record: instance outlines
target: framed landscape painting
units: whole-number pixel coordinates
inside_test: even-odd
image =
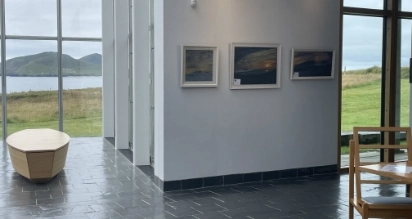
[[[218,48],[214,46],[196,46],[182,45],[181,57],[182,61],[181,66],[181,87],[217,87],[218,81]]]
[[[292,49],[292,55],[291,72],[290,74],[291,80],[321,79],[334,79],[334,66],[335,54],[334,50],[306,50]]]
[[[230,89],[255,89],[276,88],[280,88],[280,73],[281,75],[280,67],[281,47],[277,44],[256,44],[232,43],[231,48],[230,73]]]

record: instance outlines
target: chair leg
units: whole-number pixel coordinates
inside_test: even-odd
[[[354,207],[350,201],[349,206],[349,219],[354,219]]]
[[[362,207],[363,209],[362,215],[362,219],[367,219],[369,218],[369,214],[368,210],[369,208],[368,204],[364,203]]]

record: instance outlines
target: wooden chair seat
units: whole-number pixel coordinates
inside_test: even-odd
[[[363,201],[369,204],[384,205],[412,205],[412,198],[408,197],[362,197]],[[412,206],[408,206],[411,207],[412,207]]]

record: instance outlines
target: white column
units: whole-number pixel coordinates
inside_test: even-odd
[[[134,165],[150,165],[150,140],[151,136],[150,117],[150,52],[150,33],[149,29],[150,23],[150,0],[133,0],[132,17],[133,15],[133,28],[132,32],[133,40],[133,102],[133,148],[133,159]]]
[[[129,58],[128,51],[128,40],[129,4],[127,0],[114,0],[114,17],[115,59],[115,63],[114,67],[115,71],[115,107],[114,105],[115,113],[115,145],[116,149],[128,149],[129,145],[128,132],[128,96],[128,89],[129,85],[128,74],[128,62]]]
[[[102,51],[103,55],[102,66],[102,109],[103,137],[114,137],[114,9],[113,0],[103,0],[102,3]]]
[[[155,56],[154,61],[155,65],[154,70],[154,85],[155,113],[154,117],[155,123],[155,144],[154,148],[155,160],[154,174],[162,180],[165,181],[164,174],[165,170],[164,159],[165,155],[164,150],[164,0],[154,0],[154,28],[155,34],[154,38]]]

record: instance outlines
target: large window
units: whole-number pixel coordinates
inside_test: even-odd
[[[399,38],[399,52],[400,58],[398,59],[397,74],[397,89],[396,118],[396,122],[398,126],[405,127],[410,126],[410,94],[409,71],[409,61],[412,56],[411,52],[412,37],[411,33],[412,29],[412,20],[402,19],[400,23]],[[395,161],[403,160],[407,159],[407,154],[402,150],[398,150],[394,152],[395,157]],[[405,144],[406,142],[406,138],[405,133],[396,133],[396,143]]]
[[[369,17],[348,15],[344,15],[343,23],[342,68],[342,84],[341,129],[342,134],[341,149],[341,166],[349,166],[349,141],[352,137],[352,131],[354,126],[380,126],[381,122],[382,59],[383,25],[383,19],[378,17]],[[365,156],[369,156],[373,160],[378,161],[380,155],[379,151],[365,151]],[[379,141],[380,137],[380,133],[365,133],[364,138],[368,140],[373,139]]]
[[[101,52],[101,43],[97,42],[63,42],[63,51],[64,55],[62,64],[63,68],[63,94],[64,100],[63,105],[64,111],[63,115],[65,132],[70,135],[79,136],[97,136],[101,135],[102,96],[101,63],[102,59]]]
[[[398,118],[400,126],[410,126],[409,120],[410,116],[410,95],[409,72],[409,61],[412,56],[411,51],[412,37],[411,33],[412,29],[412,20],[403,19],[401,21],[400,32],[399,30],[400,36],[400,58],[398,64],[399,64],[398,68],[399,86],[399,96]]]
[[[7,92],[2,94],[1,99],[6,108],[7,120],[1,120],[6,129],[1,133],[7,135],[20,130],[30,128],[49,128],[64,131],[72,137],[89,136],[101,136],[102,116],[102,101],[101,92],[102,84],[101,53],[101,0],[96,0],[4,0],[4,13],[5,25],[0,28],[6,30],[2,35],[2,51],[4,55],[5,68],[2,72],[2,82],[6,84]]]
[[[347,146],[352,136],[352,129],[356,126],[381,126],[385,127],[400,126],[410,126],[410,95],[409,72],[409,61],[411,57],[412,1],[408,0],[343,0],[343,5],[342,68],[341,133],[340,150],[342,167],[348,166]],[[405,140],[405,133],[385,134],[368,132],[360,134],[359,138],[362,144],[403,144]],[[385,161],[390,162],[405,159],[406,156],[402,150],[384,149],[386,150],[364,150],[361,154],[361,161]]]
[[[58,87],[57,68],[57,41],[29,40],[16,40],[8,39],[6,42],[6,54],[7,59],[6,64],[7,100],[7,122],[8,133],[11,134],[17,131],[27,128],[47,128],[58,129],[58,98],[57,91]]]

